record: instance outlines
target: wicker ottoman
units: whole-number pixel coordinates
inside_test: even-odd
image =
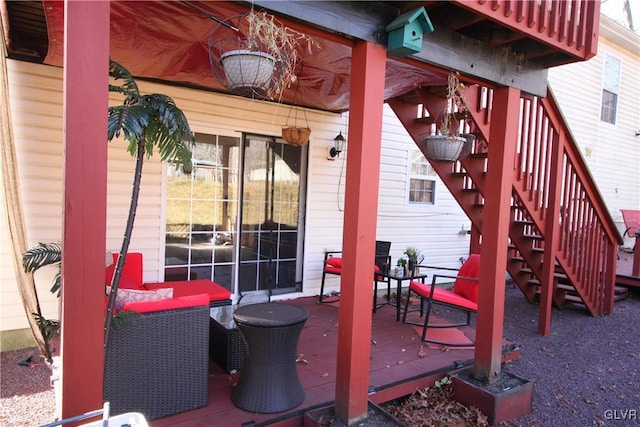
[[[285,411],[300,405],[305,399],[304,391],[299,379],[296,361],[298,339],[309,314],[306,309],[294,305],[281,303],[264,303],[242,306],[235,311],[233,317],[244,338],[245,356],[240,379],[232,394],[232,400],[235,405],[247,411],[259,413],[272,413]]]
[[[233,319],[233,313],[238,306],[227,305],[210,308],[210,337],[209,341],[210,349],[210,358],[214,360],[222,369],[229,373],[235,370],[241,370],[244,356],[244,345],[242,336]]]

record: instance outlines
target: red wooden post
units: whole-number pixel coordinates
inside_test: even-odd
[[[349,424],[367,416],[370,357],[373,271],[377,222],[377,212],[385,74],[386,51],[384,46],[363,42],[354,45],[352,59],[351,90],[349,124],[343,236],[343,268],[341,278],[341,299],[340,303],[335,411],[338,417]]]
[[[632,267],[632,275],[637,277],[640,276],[640,234],[636,234],[635,240],[634,253]]]
[[[470,231],[471,231],[469,249],[469,253],[472,254],[476,254],[480,253],[480,239],[481,235],[480,230],[476,227],[472,225]]]
[[[540,290],[539,319],[538,328],[538,332],[544,336],[548,336],[550,332],[556,259],[560,230],[559,218],[561,213],[560,210],[560,202],[549,204],[545,219],[545,250],[543,256],[543,275]],[[564,141],[566,135],[554,131],[550,139],[552,140],[551,157],[550,176],[548,180],[549,186],[549,200],[560,200],[562,191],[562,181],[561,177],[563,168]]]
[[[103,343],[104,307],[104,280],[106,232],[107,132],[109,33],[110,3],[99,1],[89,2],[69,1],[65,3],[65,42],[63,107],[65,164],[64,169],[64,207],[62,275],[63,289],[61,300],[62,418],[72,417],[102,407],[104,358]]]
[[[506,265],[510,222],[510,207],[512,187],[513,163],[518,132],[520,91],[514,88],[499,88],[494,93],[486,183],[486,188],[491,190],[486,192],[482,228],[483,239],[481,248],[482,266],[480,270],[480,287],[482,291],[479,296],[477,320],[477,333],[473,374],[478,378],[489,381],[500,373],[501,367]]]

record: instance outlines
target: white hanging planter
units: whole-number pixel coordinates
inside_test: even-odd
[[[419,139],[417,145],[428,160],[437,161],[453,162],[459,159],[460,155],[467,140],[466,138],[458,136],[446,135],[429,135]]]
[[[224,53],[219,57],[226,77],[227,87],[231,90],[250,88],[256,90],[267,91],[273,76],[276,62],[274,57],[266,53],[258,51],[242,50],[233,50]]]

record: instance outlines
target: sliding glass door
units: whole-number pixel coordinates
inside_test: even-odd
[[[165,218],[165,281],[208,279],[217,282],[238,295],[268,295],[301,290],[304,217],[307,148],[284,144],[279,138],[245,134],[242,138],[228,136],[196,134],[196,145],[193,151],[193,170],[168,168]]]
[[[304,223],[303,192],[306,182],[305,170],[306,148],[289,145],[276,138],[253,135],[244,135],[243,166],[239,267],[239,293],[255,292],[271,294],[290,292],[301,289],[302,271],[302,250]]]

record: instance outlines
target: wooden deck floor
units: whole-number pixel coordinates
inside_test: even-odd
[[[298,372],[305,391],[305,400],[301,405],[287,412],[274,414],[255,414],[237,408],[231,401],[231,394],[240,374],[227,374],[214,362],[210,362],[209,401],[206,407],[151,421],[150,427],[181,426],[207,426],[214,425],[237,426],[258,426],[263,425],[300,426],[302,417],[305,411],[331,403],[335,396],[336,352],[339,308],[335,305],[317,303],[317,296],[288,301],[306,307],[309,312],[309,318],[301,334],[297,353],[302,354],[307,362],[298,364]],[[472,348],[443,350],[429,347],[421,342],[414,328],[395,320],[395,307],[385,306],[371,315],[373,320],[370,368],[370,400],[381,403],[409,394],[414,390],[428,386],[448,372],[454,369],[459,362],[467,364],[472,362],[473,352]],[[618,275],[630,275],[633,254],[621,251],[617,269]],[[464,332],[473,339],[475,331],[468,327]],[[508,358],[518,357],[519,353],[516,349]]]
[[[338,328],[338,307],[327,304],[317,304],[317,298],[302,298],[288,302],[306,307],[310,313],[299,340],[298,351],[308,363],[298,363],[298,372],[305,391],[305,401],[298,407],[285,413],[271,414],[257,414],[244,411],[234,406],[231,400],[231,394],[239,374],[229,375],[214,363],[210,364],[209,403],[206,407],[149,422],[152,427],[215,425],[233,426],[248,425],[266,425],[279,419],[299,417],[278,425],[301,425],[300,421],[304,411],[333,401],[335,396],[336,349]],[[370,368],[370,389],[376,392],[369,399],[379,404],[410,393],[416,389],[430,385],[455,367],[454,363],[460,361],[469,363],[473,357],[473,348],[443,350],[430,348],[422,343],[414,328],[395,320],[395,307],[386,306],[371,314],[373,320]],[[469,327],[465,332],[473,339],[474,331]],[[423,358],[419,353],[422,349],[425,353]]]

